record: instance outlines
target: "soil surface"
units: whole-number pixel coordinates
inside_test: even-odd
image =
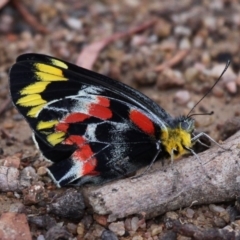
[[[188,208],[166,213],[158,218],[145,220],[139,214],[108,224],[105,216],[96,215],[87,207],[78,220],[53,210],[52,200],[67,189],[57,189],[46,173],[47,162],[42,159],[31,138],[31,131],[27,123],[10,102],[8,79],[8,72],[18,55],[28,52],[45,53],[88,68],[108,76],[131,86],[147,95],[173,116],[187,115],[195,105],[210,89],[224,70],[227,60],[231,60],[230,66],[217,84],[205,98],[195,107],[193,112],[201,116],[195,116],[197,132],[204,131],[217,141],[223,141],[240,128],[240,97],[239,93],[240,79],[239,71],[240,57],[240,2],[228,0],[210,1],[158,1],[136,0],[112,1],[108,0],[96,1],[63,1],[13,0],[0,3],[0,157],[1,175],[5,168],[17,169],[16,178],[19,182],[15,185],[9,178],[6,186],[0,185],[0,239],[132,239],[136,240],[147,239],[205,239],[198,236],[207,236],[211,239],[217,239],[204,230],[232,229],[237,232],[240,228],[240,222],[230,214],[235,209],[234,202],[205,206],[192,206]],[[181,229],[176,221],[170,223],[178,227],[170,228],[166,219],[178,220],[182,223],[191,224],[191,228]],[[9,237],[5,226],[10,226],[20,238]],[[219,239],[226,239],[224,231],[219,234]],[[193,231],[202,234],[194,236]],[[205,114],[214,111],[213,115]]]

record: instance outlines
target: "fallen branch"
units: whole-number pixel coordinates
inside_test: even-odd
[[[194,156],[177,161],[172,166],[165,163],[165,166],[161,167],[156,171],[133,180],[128,178],[107,184],[100,187],[95,186],[85,187],[83,190],[86,199],[92,207],[95,212],[102,215],[108,214],[108,221],[114,221],[119,218],[134,214],[138,214],[142,212],[146,212],[146,218],[151,218],[162,214],[166,212],[193,205],[206,204],[233,200],[240,191],[240,165],[239,154],[240,130],[225,143],[224,148],[231,148],[231,151],[225,151],[215,146],[199,155],[210,179],[206,175],[201,166]]]

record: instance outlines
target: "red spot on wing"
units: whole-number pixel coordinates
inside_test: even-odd
[[[130,113],[130,118],[132,122],[136,125],[143,131],[148,134],[153,135],[154,135],[154,125],[152,121],[144,114],[137,110],[131,110]]]
[[[100,106],[102,105],[91,103],[93,104],[89,104],[89,115],[105,120],[110,118],[112,117],[112,113],[110,109],[104,106]]]
[[[110,106],[110,100],[107,98],[102,96],[98,96],[97,98],[98,104],[103,106],[108,107]]]
[[[78,147],[78,149],[73,153],[72,158],[75,162],[80,162],[83,164],[82,165],[79,170],[79,172],[80,176],[89,175],[96,176],[94,175],[99,175],[99,172],[95,171],[95,169],[97,165],[97,160],[94,156],[93,158],[94,153],[91,149],[90,145],[86,143],[86,139],[82,136],[76,135],[70,135],[64,142],[65,144],[70,145],[76,144]]]
[[[79,161],[83,162],[83,165],[81,169],[81,175],[96,175],[99,173],[95,171],[95,170],[97,163],[97,159],[94,157],[93,156],[94,153],[92,152],[91,147],[87,144],[80,147],[80,148],[73,153],[73,158],[75,161]]]
[[[77,135],[72,135],[68,137],[64,142],[65,144],[70,145],[76,144],[79,148],[80,147],[84,144],[85,144],[85,138],[81,136]]]
[[[64,122],[67,123],[72,123],[81,122],[90,117],[89,115],[82,113],[73,113],[69,114],[65,119]]]
[[[100,174],[96,171],[95,170],[97,163],[97,162],[96,158],[92,158],[90,159],[84,163],[82,174],[85,175],[97,175]]]
[[[55,128],[57,132],[58,131],[67,132],[69,125],[70,124],[64,123],[58,123]]]
[[[78,159],[82,160],[80,161],[85,161],[91,158],[93,154],[93,153],[89,145],[87,144],[82,146],[81,146],[79,150],[76,150],[74,154],[76,153],[78,157]]]

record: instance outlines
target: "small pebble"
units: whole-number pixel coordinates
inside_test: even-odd
[[[81,221],[84,225],[86,229],[90,229],[89,228],[92,224],[93,223],[93,219],[92,215],[84,215],[84,216]]]
[[[222,227],[226,226],[226,223],[222,218],[218,217],[214,217],[213,221],[215,226],[219,228],[224,228]]]
[[[22,213],[26,213],[26,209],[24,205],[22,204],[24,203],[18,202],[11,204],[9,210],[9,212]]]
[[[102,215],[94,214],[93,217],[95,221],[99,224],[103,226],[107,226],[107,222],[108,224],[107,219],[108,217],[104,215]]]
[[[240,231],[240,220],[235,220],[232,225],[234,226],[234,229]]]
[[[33,185],[28,188],[23,190],[23,196],[24,204],[29,205],[38,203],[43,200],[46,196],[45,195],[45,189],[42,185],[38,184],[34,185]]]
[[[43,166],[39,167],[37,170],[37,174],[40,176],[42,176],[46,174],[47,172],[47,168]]]
[[[196,79],[199,73],[198,69],[194,67],[190,67],[188,68],[187,68],[184,74],[184,77],[188,83],[189,82],[196,81]]]
[[[10,167],[19,168],[20,164],[20,158],[17,156],[12,156],[10,157],[11,156],[7,157],[4,159],[3,160],[3,166]]]
[[[131,239],[134,240],[144,240],[142,236],[135,236]]]
[[[37,240],[45,240],[45,239],[44,235],[39,235],[37,238]]]
[[[204,40],[202,36],[196,35],[193,40],[193,43],[192,44],[194,48],[198,48],[202,47],[202,46],[204,42]]]
[[[137,230],[139,226],[138,227],[139,219],[138,217],[133,217],[131,220],[131,225],[132,231],[135,231],[133,232],[137,231]]]
[[[101,240],[118,240],[118,237],[114,234],[116,233],[112,233],[114,232],[108,230],[104,230],[102,233],[101,238]]]
[[[212,16],[205,16],[203,19],[203,23],[208,29],[214,31],[212,30],[216,30],[217,25],[216,18]]]
[[[220,217],[227,223],[231,222],[230,221],[230,213],[226,210],[222,212],[219,214],[219,218]]]
[[[53,227],[48,230],[45,235],[46,240],[61,239],[62,239],[66,240],[71,238],[72,236],[67,230],[65,227],[61,227],[57,225]]]
[[[133,47],[137,47],[146,43],[147,42],[147,38],[145,36],[141,35],[135,35],[132,37],[131,44]]]
[[[51,202],[48,207],[48,211],[60,217],[73,219],[77,220],[78,219],[82,219],[82,218],[84,214],[85,205],[84,200],[82,194],[78,191],[74,189],[69,189],[54,198],[54,201]]]
[[[77,228],[80,226],[73,223],[67,223],[66,228],[67,226],[68,231],[73,234],[74,234],[78,233],[79,234],[77,231]]]
[[[169,218],[173,220],[177,220],[179,217],[177,213],[175,212],[167,212],[165,215],[166,220],[168,218]]]
[[[126,230],[128,231],[132,231],[131,218],[126,218],[125,223],[124,222]]]
[[[34,168],[30,166],[26,167],[21,171],[20,179],[20,183],[21,187],[25,188],[26,187],[30,187],[32,182],[33,181],[37,181],[38,177]]]
[[[164,20],[161,20],[157,22],[154,27],[154,32],[157,36],[161,38],[165,38],[169,36],[171,34],[172,24],[171,24]]]
[[[76,228],[77,233],[79,236],[83,236],[84,235],[85,227],[83,223],[81,221],[77,226],[77,230]]]
[[[195,211],[190,208],[187,208],[186,213],[186,217],[192,219],[195,213]]]
[[[184,38],[180,41],[179,45],[179,49],[190,49],[191,48],[191,44],[188,38]]]
[[[216,85],[212,90],[213,95],[219,98],[222,98],[224,95],[224,91],[222,87]]]
[[[0,22],[0,31],[3,33],[9,33],[7,32],[11,31],[12,26],[14,22],[14,20],[13,16],[6,14],[2,13],[1,15]]]
[[[184,36],[189,37],[191,34],[191,29],[185,26],[183,26],[177,25],[174,29],[174,35],[177,36]]]
[[[190,95],[189,91],[185,90],[179,90],[181,91],[177,91],[174,97],[174,101],[178,104],[181,105],[185,105],[190,99]]]
[[[123,236],[125,233],[125,231],[124,222],[120,221],[118,222],[114,222],[110,223],[109,228],[108,226],[109,230],[110,230],[115,233],[115,234],[119,236]]]
[[[180,87],[184,85],[185,81],[183,78],[182,74],[178,71],[167,68],[168,69],[164,69],[158,76],[157,81],[157,87],[161,90],[163,90],[176,87]]]
[[[37,215],[35,216],[29,216],[28,219],[29,222],[32,223],[40,228],[43,228],[48,230],[53,227],[56,226],[57,222],[56,221],[53,217],[51,217],[48,215],[41,215],[37,216]]]
[[[151,227],[151,236],[155,236],[161,233],[163,229],[163,227],[161,224],[160,226],[155,224],[154,223]]]
[[[221,213],[225,211],[226,211],[223,207],[215,205],[216,204],[210,204],[209,207],[210,211],[217,213]]]
[[[75,30],[81,30],[82,28],[82,24],[81,20],[77,19],[78,18],[69,17],[65,19],[66,24],[71,28]]]
[[[235,81],[230,81],[232,82],[227,82],[225,85],[225,86],[229,93],[234,94],[237,92],[237,85]]]
[[[3,123],[3,127],[6,129],[11,129],[15,126],[13,122],[11,120],[7,120],[7,121]]]

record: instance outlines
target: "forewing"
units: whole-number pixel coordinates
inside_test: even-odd
[[[77,95],[82,86],[93,86],[97,87],[101,86],[102,89],[111,90],[110,93],[108,91],[108,97],[119,99],[134,105],[139,108],[151,114],[155,121],[162,120],[158,123],[161,125],[163,120],[172,117],[153,101],[143,94],[128,86],[112,79],[97,73],[77,66],[49,56],[38,54],[25,54],[18,57],[10,72],[10,88],[13,101],[22,114],[34,125],[33,119],[46,103],[69,96]]]

